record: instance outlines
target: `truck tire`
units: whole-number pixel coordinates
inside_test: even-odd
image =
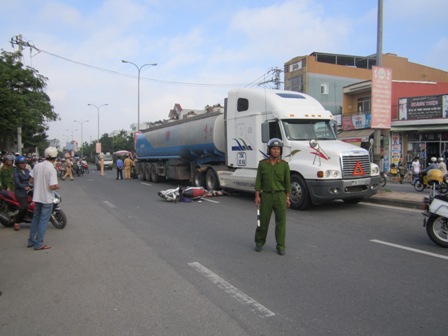
[[[218,177],[216,173],[213,168],[208,168],[205,175],[205,188],[208,190],[219,190],[220,186],[219,185],[219,181]]]
[[[305,210],[310,208],[312,204],[307,186],[302,176],[295,174],[291,174],[291,192],[290,197],[291,203],[291,207],[298,210]]]
[[[150,178],[152,182],[157,183],[160,181],[160,180],[159,176],[157,172],[157,164],[151,164],[150,174]]]
[[[144,174],[145,177],[145,181],[151,182],[151,166],[153,166],[149,163],[145,163]]]
[[[193,179],[193,185],[196,187],[203,187],[204,185],[204,174],[198,169],[197,168],[194,172]]]
[[[145,181],[145,164],[139,164],[138,169],[138,173],[140,181]]]

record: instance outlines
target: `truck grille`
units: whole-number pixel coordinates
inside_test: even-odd
[[[370,161],[368,155],[359,155],[355,156],[342,156],[342,165],[343,177],[347,178],[351,178],[364,177],[370,176]]]

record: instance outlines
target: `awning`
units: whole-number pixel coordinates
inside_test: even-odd
[[[374,129],[362,129],[358,130],[354,130],[346,131],[341,132],[338,136],[338,139],[341,140],[360,139],[361,142],[367,142],[369,141],[369,137],[374,133]]]
[[[409,131],[416,131],[420,132],[429,131],[447,131],[448,129],[448,125],[444,124],[443,125],[437,124],[433,125],[422,125],[402,126],[404,127],[398,126],[392,126],[391,129],[392,132]]]

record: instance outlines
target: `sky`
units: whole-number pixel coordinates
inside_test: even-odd
[[[48,79],[46,91],[60,120],[49,122],[48,139],[58,138],[62,143],[72,140],[92,142],[105,133],[123,130],[130,131],[130,124],[136,124],[138,117],[138,66],[155,63],[140,68],[140,122],[152,122],[167,118],[170,110],[177,102],[185,109],[203,109],[206,105],[223,104],[227,91],[237,87],[256,87],[259,83],[270,79],[269,71],[276,67],[283,69],[285,63],[295,57],[320,52],[364,56],[376,54],[378,0],[176,0],[172,1],[160,0],[0,0],[0,49],[7,51],[17,50],[17,46],[10,43],[11,38],[21,34],[23,41],[36,48],[24,48],[23,64],[33,67]],[[448,71],[448,0],[384,0],[383,13],[383,53],[394,53],[412,62]],[[122,63],[124,59],[137,65]],[[98,109],[87,104],[99,106],[106,104]]]

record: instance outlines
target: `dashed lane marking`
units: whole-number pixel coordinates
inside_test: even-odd
[[[203,198],[200,199],[208,202],[215,203],[217,204],[221,202],[213,200],[207,198],[203,197]]]
[[[152,184],[143,182],[140,184],[148,186],[152,186]]]
[[[117,207],[108,201],[104,201],[102,202],[108,206],[108,207],[112,208],[116,208]]]
[[[263,318],[267,317],[271,317],[275,316],[275,313],[271,311],[247,295],[239,290],[235,287],[217,275],[199,263],[197,262],[188,263],[188,265],[194,268],[198,272],[204,276],[239,302],[243,304],[251,307],[251,310],[255,312],[259,316]]]
[[[448,256],[446,256],[429,252],[404,246],[391,243],[379,240],[373,239],[374,240],[369,240],[372,242],[389,246],[405,250],[434,257],[446,260],[448,260]]]

